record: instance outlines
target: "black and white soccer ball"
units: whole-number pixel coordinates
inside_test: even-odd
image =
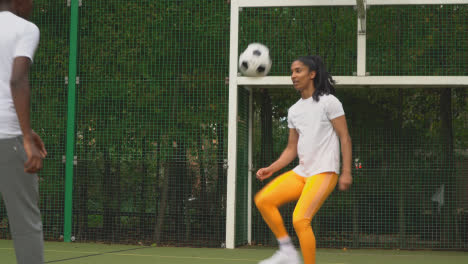
[[[266,76],[269,72],[272,65],[272,61],[269,54],[269,49],[265,45],[258,43],[250,43],[246,49],[239,57],[239,69],[241,73],[245,76],[253,77],[257,77]]]

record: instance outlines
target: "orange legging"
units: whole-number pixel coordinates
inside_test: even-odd
[[[298,236],[304,261],[304,264],[315,264],[315,259],[316,241],[311,226],[311,221],[313,217],[336,186],[338,178],[337,174],[333,172],[328,172],[319,174],[309,177],[302,177],[294,172],[290,171],[279,176],[262,189],[255,197],[255,202],[264,219],[278,240],[288,236],[283,220],[278,209],[282,205],[288,202],[298,200],[293,215],[293,223],[295,231]]]

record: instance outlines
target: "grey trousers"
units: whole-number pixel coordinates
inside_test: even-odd
[[[39,200],[38,177],[36,174],[29,174],[24,172],[24,164],[27,159],[22,142],[22,137],[7,139],[0,139],[0,192],[3,198],[6,208],[8,216],[11,233],[13,238],[16,256],[18,264],[44,264],[43,234],[40,211],[38,205]]]

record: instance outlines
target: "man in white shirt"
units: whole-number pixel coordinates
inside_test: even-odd
[[[265,168],[258,170],[257,177],[260,181],[268,178],[277,171],[285,167],[298,156],[299,164],[292,170],[277,177],[261,190],[255,197],[255,202],[265,221],[273,232],[278,241],[280,249],[271,257],[260,262],[260,264],[300,264],[299,257],[287,232],[278,209],[281,205],[293,201],[297,201],[296,207],[293,214],[293,224],[300,243],[304,264],[315,264],[316,241],[311,226],[311,220],[334,189],[338,182],[339,190],[347,190],[352,183],[351,170],[351,142],[341,102],[335,96],[334,81],[326,69],[320,56],[305,56],[298,59],[291,64],[292,79],[294,87],[301,95],[301,99],[290,108],[288,114],[289,139],[287,146],[277,161]],[[340,146],[343,160],[343,165],[339,179],[340,167]]]
[[[43,160],[47,154],[41,138],[32,130],[30,120],[30,96],[29,71],[39,40],[39,29],[32,23],[26,20],[30,16],[32,9],[32,0],[0,0],[0,138],[0,192],[7,210],[10,228],[14,243],[17,261],[18,264],[44,264],[43,249],[43,235],[41,218],[38,204],[39,200],[38,181],[37,172],[43,167]]]

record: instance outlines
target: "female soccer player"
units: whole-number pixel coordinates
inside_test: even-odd
[[[39,198],[37,172],[43,167],[43,160],[47,154],[41,139],[31,128],[30,119],[30,88],[28,75],[34,54],[38,45],[40,33],[38,27],[25,19],[30,15],[32,8],[32,0],[0,0],[0,117],[0,191],[6,206],[18,264],[44,264],[43,247],[43,235],[40,211],[38,206]]]
[[[274,173],[286,166],[298,156],[299,164],[294,169],[279,176],[262,189],[255,197],[255,202],[264,219],[279,242],[279,250],[271,257],[260,262],[260,264],[295,264],[300,263],[299,257],[286,230],[281,216],[278,207],[288,202],[297,201],[293,216],[293,225],[299,239],[303,257],[304,264],[315,264],[316,241],[311,226],[311,220],[338,183],[340,190],[347,190],[352,183],[351,168],[351,141],[348,131],[344,111],[340,102],[335,96],[334,81],[326,69],[322,60],[319,56],[303,56],[294,61],[291,66],[292,78],[294,88],[301,93],[301,98],[289,109],[288,116],[289,137],[287,146],[279,158],[268,167],[259,169],[256,176],[260,180],[268,179]],[[339,180],[340,167],[340,142],[343,161],[343,166]]]

